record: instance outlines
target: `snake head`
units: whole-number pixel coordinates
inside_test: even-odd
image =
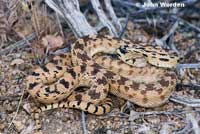
[[[128,49],[128,45],[123,45],[125,46],[120,46],[116,51],[117,55],[120,57],[126,54],[127,52],[128,54],[127,47]]]
[[[131,59],[131,62],[136,62],[133,60],[136,60],[132,58],[132,54],[126,49],[130,46],[126,45],[123,45],[125,46],[120,46],[116,51],[116,53],[119,59],[120,59],[126,63],[129,63]]]

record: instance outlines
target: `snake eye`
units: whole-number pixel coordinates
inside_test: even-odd
[[[122,47],[124,48],[120,47],[119,49],[122,54],[126,54],[127,53],[126,48],[127,47]]]

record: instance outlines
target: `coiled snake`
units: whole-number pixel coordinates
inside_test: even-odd
[[[123,39],[119,39],[108,36],[102,36],[90,35],[79,39],[72,45],[71,54],[62,56],[55,57],[53,62],[48,63],[46,66],[36,68],[31,75],[27,76],[27,89],[31,96],[39,102],[46,105],[34,111],[36,122],[36,128],[38,131],[41,127],[39,120],[39,112],[60,107],[75,108],[83,110],[93,114],[100,115],[109,112],[112,105],[111,99],[107,98],[106,99],[108,92],[117,96],[123,98],[143,107],[156,107],[167,101],[176,85],[176,74],[172,71],[155,67],[156,66],[165,67],[175,67],[179,58],[175,55],[169,55],[166,51],[156,47],[148,46],[143,46],[143,44],[131,42],[131,41]],[[137,55],[143,57],[146,61],[155,66],[141,67],[143,68],[134,67],[123,62],[123,61],[131,63],[128,59],[133,59]],[[111,54],[118,53],[122,60],[115,60],[106,56],[98,57],[91,59],[94,55],[101,52]],[[84,92],[73,92],[78,86],[86,86],[90,88]]]

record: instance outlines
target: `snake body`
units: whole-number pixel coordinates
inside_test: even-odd
[[[90,35],[79,39],[72,45],[71,53],[70,56],[58,57],[57,62],[52,62],[43,67],[39,67],[34,70],[32,74],[27,77],[27,85],[28,91],[33,98],[42,103],[47,105],[34,112],[38,113],[50,109],[61,107],[77,108],[94,114],[100,115],[110,111],[112,104],[110,99],[106,99],[108,92],[117,96],[123,98],[143,107],[156,107],[166,102],[175,88],[176,84],[176,74],[172,71],[161,69],[154,67],[138,68],[124,63],[120,60],[114,60],[105,56],[99,58],[93,59],[94,55],[101,52],[105,53],[114,54],[123,47],[132,49],[126,49],[134,53],[142,54],[149,63],[152,63],[152,56],[155,56],[159,58],[154,58],[156,65],[169,67],[174,66],[178,62],[176,56],[167,56],[167,52],[163,50],[148,46],[142,46],[138,43],[135,43],[128,40],[121,39],[105,36]],[[73,91],[80,86],[86,86],[90,88],[86,92],[74,93]],[[40,116],[35,115],[36,121]]]

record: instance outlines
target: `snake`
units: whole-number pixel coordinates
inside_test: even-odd
[[[55,57],[53,61],[41,67],[36,67],[31,74],[27,76],[27,92],[37,101],[44,105],[34,110],[34,117],[36,121],[36,129],[37,131],[41,129],[41,125],[39,119],[39,113],[50,109],[59,108],[73,108],[82,110],[93,114],[100,115],[107,113],[111,110],[112,104],[112,100],[106,96],[110,93],[140,106],[145,107],[156,107],[161,105],[166,102],[174,90],[176,85],[177,78],[175,73],[167,69],[157,68],[159,67],[168,68],[175,67],[178,62],[178,56],[174,54],[173,55],[162,49],[148,45],[146,46],[139,42],[135,42],[106,35],[102,36],[96,35],[88,35],[79,39],[73,43],[70,54]],[[145,67],[133,67],[134,60],[133,59],[139,55],[143,59],[152,64]],[[95,57],[98,53],[117,54],[120,59],[114,59],[108,56]],[[89,88],[84,92],[74,92],[76,88],[81,86],[85,86]],[[132,62],[129,62],[131,58]]]

